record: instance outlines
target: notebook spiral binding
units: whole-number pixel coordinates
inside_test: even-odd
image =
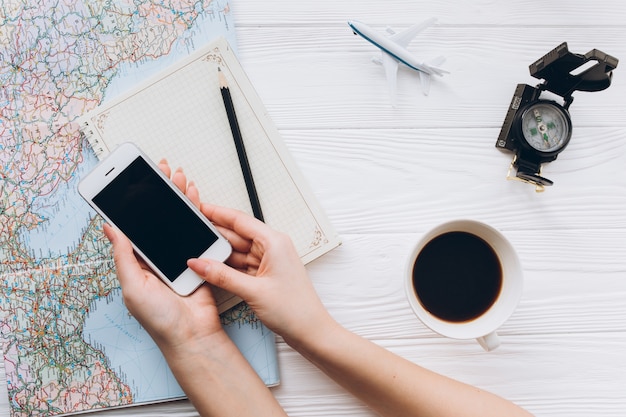
[[[88,143],[96,155],[99,159],[106,153],[106,149],[104,145],[100,141],[94,131],[90,126],[88,121],[84,121],[79,128],[82,138],[87,140]]]

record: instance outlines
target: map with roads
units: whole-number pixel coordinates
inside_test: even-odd
[[[75,185],[98,161],[72,122],[79,116],[216,37],[225,36],[233,46],[236,42],[229,2],[220,0],[10,0],[0,3],[0,193],[0,326],[9,401],[13,416],[54,415],[178,398],[184,395],[152,340],[124,308],[108,242],[102,232],[102,221],[78,196]],[[221,320],[234,339],[240,338],[245,355],[265,354],[265,344],[273,343],[273,337],[244,305],[227,313]],[[271,380],[275,375],[262,376]]]

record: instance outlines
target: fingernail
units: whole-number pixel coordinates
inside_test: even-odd
[[[110,242],[114,242],[113,241],[115,237],[115,232],[113,227],[107,223],[105,222],[103,225],[103,230],[105,235]]]
[[[187,260],[187,264],[189,267],[197,272],[201,272],[204,274],[208,274],[210,267],[209,263],[203,260],[196,258],[195,258]]]

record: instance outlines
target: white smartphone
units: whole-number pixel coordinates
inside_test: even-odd
[[[205,281],[186,266],[187,259],[203,257],[224,261],[230,256],[232,249],[229,243],[181,191],[161,171],[138,147],[131,143],[123,143],[102,161],[79,183],[78,190],[81,195],[105,220],[119,229],[130,239],[135,250],[161,279],[177,293],[184,296],[190,294]]]

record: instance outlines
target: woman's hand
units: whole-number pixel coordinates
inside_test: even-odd
[[[265,325],[288,340],[296,340],[311,334],[311,329],[320,328],[324,321],[332,321],[316,293],[301,260],[288,236],[272,229],[262,222],[240,211],[202,203],[201,210],[218,228],[233,247],[233,253],[227,261],[227,265],[209,259],[195,259],[188,262],[189,266],[209,283],[222,288],[239,296],[246,301]]]
[[[114,258],[125,304],[131,314],[142,324],[164,352],[191,341],[204,339],[222,331],[214,298],[209,287],[204,284],[188,297],[181,297],[160,280],[142,260],[136,256],[130,242],[122,232],[105,223],[105,233],[113,245]],[[188,183],[185,174],[179,169],[172,174],[167,162],[163,161],[158,165],[166,175],[171,177],[176,186],[187,195],[196,206],[200,206],[200,202],[198,190],[193,183]]]
[[[120,231],[106,224],[104,231],[113,244],[115,261],[125,303],[128,309],[150,334],[160,348],[177,380],[201,416],[248,415],[275,417],[286,415],[269,390],[221,327],[215,300],[208,285],[203,285],[186,298],[178,295],[157,277],[134,253],[131,243]],[[196,205],[200,206],[198,191],[193,183],[189,183],[180,169],[171,176],[174,182]],[[159,166],[169,177],[171,173],[169,166],[163,161]]]

